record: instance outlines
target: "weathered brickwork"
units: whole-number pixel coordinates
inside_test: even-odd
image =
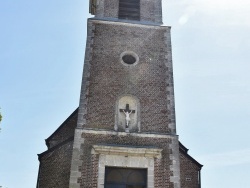
[[[119,1],[115,0],[105,0],[104,9],[104,17],[107,17],[118,18],[118,13]]]
[[[180,152],[180,163],[181,175],[180,173],[181,181],[181,188],[200,188],[199,181],[199,172],[201,169],[201,165],[198,165],[194,163],[191,159],[184,154],[185,153]]]
[[[153,21],[151,22],[155,21],[154,13],[155,7],[155,1],[149,0],[144,0],[140,2],[140,6],[142,7],[141,12],[141,16],[140,14],[141,20]]]
[[[166,88],[171,85],[172,71],[169,69],[166,56],[169,46],[166,46],[166,32],[169,28],[165,27],[141,26],[131,24],[113,23],[101,21],[91,21],[93,25],[94,38],[92,42],[92,60],[90,63],[89,77],[87,79],[89,84],[87,89],[88,93],[86,97],[87,103],[87,114],[85,115],[86,123],[84,127],[89,128],[97,128],[113,130],[115,122],[115,105],[118,97],[125,94],[129,94],[138,97],[141,108],[141,132],[153,132],[170,133],[171,131],[168,125],[173,121],[170,116],[168,106],[170,102],[167,98],[169,94]],[[120,54],[125,51],[132,51],[138,54],[140,60],[138,64],[133,66],[124,66],[120,61]]]
[[[79,171],[81,171],[82,176],[78,180],[81,188],[96,188],[97,183],[98,165],[98,155],[91,154],[91,150],[93,145],[98,144],[127,145],[126,146],[134,147],[138,146],[143,147],[152,146],[163,149],[162,154],[162,159],[155,159],[155,188],[174,188],[173,184],[170,181],[170,177],[172,173],[169,168],[172,163],[172,160],[170,160],[170,155],[172,151],[169,148],[169,144],[173,141],[169,138],[153,138],[137,137],[126,135],[128,136],[104,135],[99,135],[95,134],[83,133],[82,136],[84,139],[84,143],[82,146],[83,152],[81,156],[82,166],[79,166]]]
[[[78,110],[75,110],[63,124],[47,139],[46,138],[46,143],[49,149],[50,148],[51,148],[74,136],[74,133],[77,123]]]
[[[73,145],[73,140],[72,140],[59,147],[54,150],[49,150],[39,156],[40,164],[38,182],[37,187],[42,188],[68,188],[69,186],[70,172],[72,153]]]

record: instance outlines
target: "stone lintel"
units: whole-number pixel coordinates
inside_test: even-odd
[[[109,135],[126,136],[142,137],[147,138],[166,138],[170,139],[175,138],[177,137],[178,139],[178,135],[168,134],[164,134],[148,133],[131,133],[121,132],[111,131],[101,130],[85,129],[81,129],[82,131],[82,133],[96,134]]]
[[[122,22],[121,23],[119,19],[111,19],[113,18],[104,19],[95,17],[93,18],[92,18],[87,19],[91,22],[105,24],[119,25],[130,26],[138,27],[143,28],[148,28],[161,29],[170,30],[171,28],[171,26],[167,26],[159,24],[152,24],[153,22],[137,21],[125,20]]]
[[[152,148],[142,148],[124,147],[115,146],[99,145],[93,145],[92,152],[92,154],[96,154],[113,155],[132,156],[145,157],[161,159],[161,155],[162,149]]]

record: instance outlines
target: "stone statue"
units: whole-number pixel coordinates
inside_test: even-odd
[[[131,120],[130,118],[130,114],[133,113],[135,113],[135,110],[130,110],[129,108],[129,104],[126,104],[126,108],[124,109],[120,109],[120,112],[123,112],[125,115],[126,124],[125,127],[127,130],[129,128],[129,124]]]
[[[130,120],[131,120],[130,117],[131,112],[132,114],[132,110],[130,110],[130,112],[123,110],[123,111],[125,115],[126,124],[126,128],[128,128]]]

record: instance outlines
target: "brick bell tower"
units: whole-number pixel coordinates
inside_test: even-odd
[[[187,153],[187,149],[180,143],[176,134],[173,76],[171,46],[170,27],[162,26],[162,0],[90,0],[90,13],[95,16],[88,20],[86,50],[79,108],[45,141],[49,150],[39,155],[40,164],[37,188],[166,188],[200,188],[200,171],[202,166]]]
[[[162,9],[161,0],[90,0],[90,11],[95,17],[88,20],[88,29],[84,68],[77,126],[75,134],[70,182],[70,188],[90,187],[106,188],[131,187],[165,188],[169,187],[174,188],[180,188],[180,162],[178,137],[176,134],[173,77],[171,50],[170,27],[162,26]],[[132,178],[138,176],[137,180]]]

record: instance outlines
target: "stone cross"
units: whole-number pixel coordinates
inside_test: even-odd
[[[126,124],[126,128],[128,128],[129,127],[129,123],[131,119],[130,120],[130,115],[131,113],[135,113],[135,110],[130,110],[129,108],[129,104],[126,104],[126,109],[119,109],[121,110],[119,111],[124,113],[126,117],[125,116]]]

